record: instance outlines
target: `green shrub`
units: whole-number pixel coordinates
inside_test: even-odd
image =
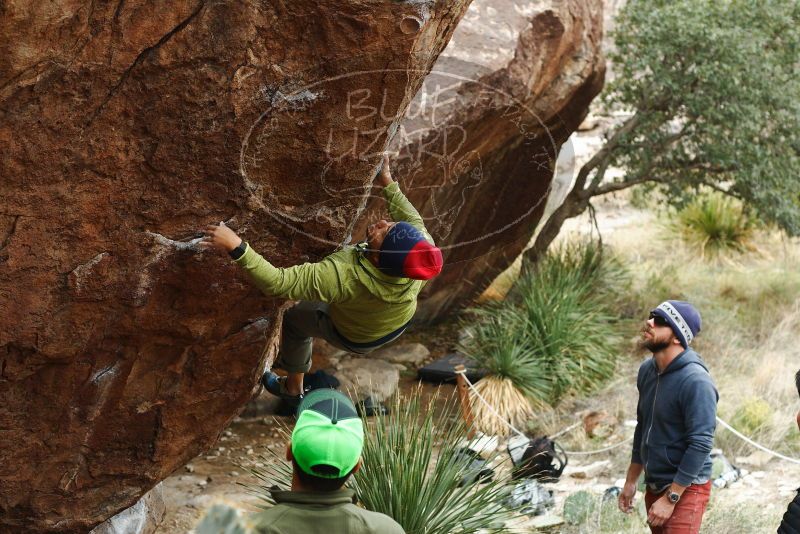
[[[623,271],[619,266],[603,256],[597,246],[589,243],[580,243],[556,249],[539,263],[534,270],[520,279],[513,292],[512,301],[525,318],[525,333],[530,347],[538,358],[538,365],[550,379],[551,384],[545,400],[555,404],[567,393],[591,391],[611,374],[615,366],[616,346],[619,340],[615,326],[616,319],[611,310],[620,292],[616,290],[623,276]]]
[[[480,322],[473,330],[472,338],[459,348],[476,361],[493,376],[508,379],[525,395],[533,399],[542,399],[550,396],[551,380],[547,375],[547,370],[538,363],[540,359],[531,346],[525,332],[527,327],[524,316],[512,307],[500,304],[474,310],[473,317]]]
[[[620,304],[628,278],[625,270],[617,261],[604,255],[600,247],[587,241],[565,245],[552,251],[531,270],[520,278],[504,302],[478,309],[472,317],[477,320],[472,338],[461,345],[461,350],[473,357],[492,373],[509,379],[533,401],[555,404],[568,393],[590,391],[611,375],[615,366],[616,348],[619,341],[616,316],[613,312]]]
[[[743,252],[752,249],[750,242],[755,228],[754,219],[749,216],[740,202],[720,194],[711,194],[696,199],[684,208],[678,212],[672,224],[672,228],[687,242],[698,247],[702,255],[717,255],[724,252],[733,251]]]
[[[750,398],[741,404],[737,409],[730,424],[739,431],[746,435],[751,436],[763,429],[771,422],[772,416],[772,408],[765,400],[758,398]]]
[[[362,468],[353,478],[353,486],[361,503],[368,509],[388,515],[400,524],[406,532],[424,534],[472,533],[480,531],[498,531],[512,514],[501,505],[508,493],[507,483],[498,476],[484,485],[473,482],[460,486],[468,468],[457,455],[467,431],[459,417],[455,417],[456,405],[450,400],[442,413],[436,415],[435,400],[421,408],[418,394],[410,399],[396,396],[389,415],[376,417],[365,437]],[[434,456],[434,446],[439,454]]]
[[[580,525],[586,523],[589,519],[595,507],[596,501],[596,497],[587,491],[580,491],[571,495],[565,499],[563,516],[566,522],[573,525]]]

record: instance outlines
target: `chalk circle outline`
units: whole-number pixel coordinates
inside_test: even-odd
[[[425,71],[421,69],[375,69],[377,70],[354,71],[323,79],[304,86],[287,94],[283,95],[283,100],[289,100],[293,97],[320,85],[342,79],[365,75],[393,73],[421,73],[425,75],[438,75],[469,83],[473,83],[486,88],[491,92],[505,97],[525,111],[539,123],[553,147],[556,158],[553,162],[554,166],[559,153],[559,149],[549,129],[542,119],[531,109],[517,100],[514,96],[480,81],[468,77],[439,70]],[[526,212],[502,227],[478,237],[452,244],[439,246],[441,250],[449,250],[478,243],[504,232],[529,216],[547,197],[546,195],[530,206]],[[272,112],[280,109],[273,105],[259,115],[249,128],[243,139],[241,146],[239,171],[244,179],[244,183],[251,193],[255,193],[254,189],[259,189],[248,178],[245,168],[246,151],[249,146],[249,141],[256,127]],[[336,247],[340,247],[343,243],[323,238],[305,231],[289,223],[294,217],[290,214],[280,212],[276,213],[264,206],[264,211],[279,223],[304,236],[322,243]],[[344,193],[351,191],[360,191],[360,195],[369,194],[371,188],[367,186],[341,189],[337,192]],[[552,182],[548,188],[548,193],[552,186]]]

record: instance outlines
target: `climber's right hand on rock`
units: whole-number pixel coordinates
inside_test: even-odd
[[[205,236],[202,239],[200,244],[204,248],[214,248],[226,253],[232,251],[242,243],[242,239],[231,229],[222,222],[218,225],[208,225],[204,231]]]
[[[385,187],[389,185],[395,181],[392,178],[391,173],[389,167],[389,155],[384,153],[381,169],[377,177],[377,181],[380,186]]]

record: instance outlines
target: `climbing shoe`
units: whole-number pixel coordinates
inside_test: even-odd
[[[267,370],[262,377],[261,382],[265,389],[270,393],[282,399],[288,408],[294,411],[299,405],[303,398],[303,394],[293,395],[289,394],[286,389],[286,377],[279,376]]]

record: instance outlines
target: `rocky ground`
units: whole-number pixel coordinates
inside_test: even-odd
[[[204,512],[214,503],[223,502],[247,510],[257,511],[259,499],[247,491],[246,485],[255,485],[258,480],[247,471],[248,466],[260,466],[271,460],[271,451],[281,456],[286,442],[281,429],[292,423],[289,418],[266,415],[238,418],[223,434],[218,444],[164,481],[163,486],[167,509],[166,518],[157,532],[174,534],[190,532]],[[782,509],[790,499],[800,478],[800,466],[754,454],[745,461],[738,459],[745,475],[729,487],[715,491],[728,505],[761,503],[764,507]],[[583,489],[599,496],[610,487],[621,483],[629,456],[629,445],[624,445],[611,451],[591,456],[571,456],[569,466],[559,482],[547,486],[554,491],[556,503],[552,513],[558,515],[562,512],[564,499]],[[563,436],[562,441],[568,449],[591,450],[619,442],[632,433],[632,427],[620,420],[605,440],[587,440],[582,425]],[[580,410],[593,402],[595,407],[613,410],[620,397],[631,396],[631,385],[620,381],[593,399],[576,403],[573,408]],[[418,385],[413,372],[401,372],[400,389],[407,392]],[[260,402],[250,404],[249,413],[267,409],[267,394],[262,394]],[[428,359],[438,356],[446,346],[440,339],[431,339],[431,346],[440,348],[433,351]],[[424,395],[432,395],[438,387],[422,383]],[[454,391],[454,385],[442,385],[438,389],[447,396]],[[423,338],[427,332],[419,331],[410,334],[410,338]],[[553,532],[573,532],[561,527],[555,527]],[[765,525],[765,532],[774,531],[774,525]],[[528,527],[522,527],[522,531],[530,531]]]

